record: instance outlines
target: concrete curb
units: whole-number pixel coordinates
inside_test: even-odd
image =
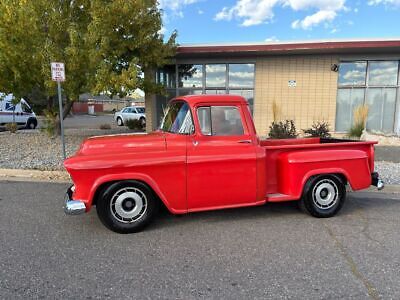
[[[71,182],[69,175],[66,171],[44,171],[38,170],[16,169],[0,169],[0,181],[20,181],[43,182],[52,182],[67,183]]]

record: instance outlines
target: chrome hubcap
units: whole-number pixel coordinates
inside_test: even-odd
[[[121,222],[126,223],[131,223],[136,221],[140,219],[146,213],[147,207],[147,199],[144,193],[140,190],[136,188],[131,187],[127,187],[120,190],[115,193],[112,198],[110,203],[110,207],[112,215]]]
[[[321,209],[328,209],[334,206],[336,203],[338,199],[339,193],[338,188],[336,184],[333,180],[329,179],[324,179],[320,181],[314,186],[312,193],[313,201],[316,206]]]

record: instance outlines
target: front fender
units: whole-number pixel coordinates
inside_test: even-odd
[[[100,186],[109,182],[128,180],[137,180],[143,182],[149,186],[155,193],[160,199],[171,213],[175,213],[176,214],[181,213],[185,213],[185,211],[177,210],[172,207],[155,180],[148,175],[141,173],[123,173],[121,174],[108,174],[100,177],[96,179],[90,191],[87,204],[87,211],[91,208],[94,198],[96,192]]]

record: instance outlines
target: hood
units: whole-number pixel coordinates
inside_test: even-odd
[[[161,151],[166,149],[166,144],[164,134],[161,132],[154,132],[149,134],[123,134],[93,137],[86,139],[81,145],[77,153],[77,155],[105,154],[110,153],[116,154],[121,153],[134,152]]]

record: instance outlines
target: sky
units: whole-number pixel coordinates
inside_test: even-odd
[[[159,6],[162,10],[163,18],[163,27],[161,31],[167,39],[173,30],[178,30],[178,44],[233,43],[281,42],[289,41],[347,39],[392,38],[400,38],[400,0],[304,0],[159,0]]]

